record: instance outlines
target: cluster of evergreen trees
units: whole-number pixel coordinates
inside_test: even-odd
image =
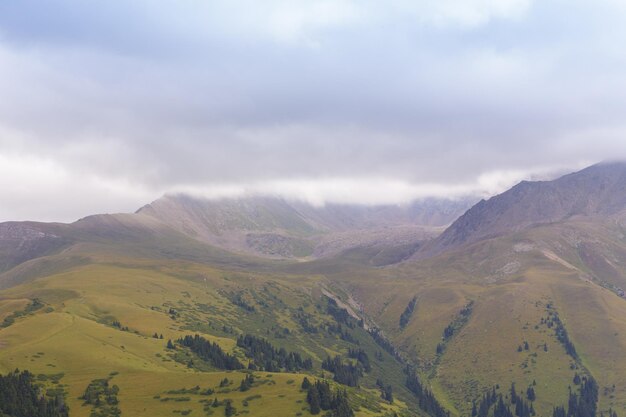
[[[372,337],[377,344],[384,350],[391,355],[402,364],[403,360],[398,351],[395,347],[384,335],[380,329],[376,328],[369,328],[368,332]],[[382,358],[382,354],[380,357]]]
[[[242,392],[248,391],[252,386],[254,382],[254,377],[252,374],[248,374],[241,382],[239,390]]]
[[[553,417],[595,417],[597,412],[598,390],[598,386],[594,378],[590,376],[583,376],[580,385],[579,393],[577,394],[571,391],[570,389],[567,409],[563,406],[555,407],[553,411]],[[608,414],[615,415],[614,411],[610,410]]]
[[[311,414],[315,415],[319,414],[322,410],[330,412],[326,415],[333,417],[353,417],[354,413],[348,401],[348,396],[346,390],[338,390],[333,393],[328,382],[317,381],[313,384],[305,377],[302,383],[302,389],[307,391],[307,402],[309,405]]]
[[[210,342],[206,339],[196,334],[193,336],[188,335],[176,341],[181,345],[187,347],[201,359],[208,362],[217,369],[232,370],[243,369],[244,365],[235,357],[229,354],[224,352],[220,346],[214,342]],[[168,348],[171,343],[168,341]]]
[[[91,382],[86,389],[84,394],[79,398],[84,400],[84,405],[91,405],[94,410],[91,414],[92,416],[105,417],[118,417],[121,415],[121,411],[118,406],[118,401],[117,396],[119,389],[117,385],[109,386],[109,379],[96,379]]]
[[[401,315],[399,321],[399,325],[402,329],[406,327],[406,326],[409,322],[413,314],[417,301],[417,297],[413,297],[411,301],[410,301]]]
[[[224,407],[224,416],[229,417],[236,415],[237,409],[232,405],[233,401],[230,399],[225,399],[222,401],[220,401],[216,398],[213,399],[215,400],[205,403],[204,410],[207,415],[212,415],[214,411],[211,411],[209,407],[213,408],[217,408],[223,405]]]
[[[333,372],[335,381],[341,384],[354,387],[358,386],[359,379],[363,374],[363,368],[359,362],[355,365],[349,362],[343,362],[340,356],[336,356],[333,358],[327,357],[322,363],[322,368],[331,372]]]
[[[238,292],[240,293],[232,293],[227,296],[228,299],[234,304],[240,307],[246,311],[251,313],[256,311],[256,308],[254,306],[250,304],[243,298],[242,293]]]
[[[265,339],[250,335],[246,335],[238,337],[237,345],[244,350],[247,357],[251,358],[253,362],[249,368],[263,370],[271,372],[291,372],[303,370],[311,370],[313,365],[311,358],[303,359],[299,353],[295,352],[287,352],[284,348],[276,349],[270,342]]]
[[[459,313],[455,318],[444,330],[442,336],[442,342],[437,345],[436,350],[436,354],[442,354],[445,349],[447,341],[456,333],[468,322],[472,312],[473,306],[473,301],[471,301],[461,309]]]
[[[491,408],[493,407],[493,417],[513,417],[513,414],[510,409],[509,405],[505,403],[502,394],[496,394],[496,389],[495,387],[489,392],[484,394],[478,405],[474,401],[473,403],[471,415],[473,417],[487,417]]]
[[[578,360],[578,356],[575,348],[569,337],[564,325],[560,319],[558,312],[554,308],[551,303],[547,303],[546,307],[548,314],[547,319],[541,318],[541,324],[545,324],[549,328],[555,327],[555,335],[560,343],[562,344],[565,349],[567,354],[571,356],[574,360]],[[547,346],[544,346],[544,350],[547,351]]]
[[[574,345],[569,338],[567,331],[564,326],[556,312],[553,312],[552,321],[555,326],[555,334],[560,343],[562,344],[566,351],[566,353],[575,359],[579,359]]]
[[[516,388],[514,383],[512,383],[510,389],[510,398],[511,402],[515,407],[515,416],[520,417],[527,417],[534,416],[535,412],[534,408],[532,404],[536,397],[533,387],[528,387],[526,392],[526,396],[530,403],[517,394]]]
[[[296,320],[300,325],[303,331],[308,334],[316,334],[319,330],[317,326],[313,324],[313,320],[312,316],[308,314],[300,307],[298,311],[296,312],[295,317]]]
[[[364,372],[368,372],[367,373],[371,372],[371,366],[368,355],[367,354],[363,349],[349,349],[348,356],[351,358],[355,359],[362,365]]]
[[[0,415],[5,415],[13,417],[68,417],[68,409],[65,405],[62,397],[47,399],[41,394],[39,388],[34,385],[34,379],[32,374],[27,371],[23,371],[15,370],[16,371],[0,377]]]
[[[510,402],[505,400],[501,393],[496,394],[496,386],[492,390],[484,394],[478,405],[474,402],[472,408],[472,417],[488,417],[493,406],[493,417],[528,417],[536,415],[532,403],[535,397],[534,389],[530,386],[527,391],[527,395],[528,401],[517,394],[514,383],[512,383],[510,390]],[[514,405],[514,412],[511,411],[511,405]]]
[[[381,398],[391,403],[393,403],[394,399],[393,398],[393,390],[391,385],[385,385],[383,381],[380,378],[376,380],[376,382],[377,387],[381,390]]]
[[[337,335],[343,340],[353,344],[359,344],[359,342],[348,330],[343,328],[342,324],[334,324],[330,323],[326,326],[328,333]]]
[[[514,382],[512,383],[509,394],[510,399],[510,403],[504,399],[502,394],[496,394],[496,387],[484,395],[479,403],[473,402],[471,417],[518,417],[528,417],[535,416],[535,411],[533,406],[533,402],[536,398],[536,394],[533,386],[529,386],[526,390],[526,399],[517,393]],[[575,393],[570,389],[568,402],[567,406],[558,406],[553,409],[553,417],[596,417],[597,413],[598,391],[598,386],[595,380],[590,376],[584,376],[581,378],[577,373],[574,378],[576,384],[580,385],[579,392]],[[609,408],[608,417],[617,417],[616,412]],[[492,408],[494,413],[489,413]],[[511,412],[511,404],[514,408]],[[603,411],[600,416],[604,417]]]
[[[345,324],[347,326],[351,329],[355,327],[354,320],[350,315],[346,309],[340,308],[335,300],[331,298],[328,298],[327,313],[329,314],[339,323]]]
[[[123,326],[118,320],[114,320],[112,323],[112,326],[120,330],[125,331],[130,331],[129,327],[127,326]]]
[[[256,310],[256,308],[246,300],[243,296],[244,293],[242,291],[238,292],[222,293],[222,295],[226,296],[230,302],[239,307],[240,307],[249,313],[254,313]]]
[[[423,386],[421,382],[413,369],[408,367],[405,371],[407,375],[406,386],[415,396],[418,400],[419,407],[428,414],[433,417],[449,417],[449,412],[445,410],[437,400],[432,392]]]
[[[617,414],[611,407],[608,411],[608,417],[617,417]],[[605,417],[603,410],[602,412],[601,410],[600,417]]]

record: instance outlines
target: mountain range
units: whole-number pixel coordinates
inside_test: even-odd
[[[311,415],[310,398],[302,385],[304,376],[345,389],[351,409],[358,415],[476,416],[478,406],[488,407],[486,417],[495,413],[484,397],[495,391],[515,415],[527,417],[520,404],[529,404],[536,415],[550,415],[557,406],[566,405],[588,380],[598,385],[594,406],[604,412],[626,413],[626,162],[601,163],[550,181],[525,181],[487,200],[421,200],[405,206],[312,205],[270,196],[212,200],[183,195],[167,195],[131,213],[89,216],[73,223],[8,222],[0,224],[0,368],[4,371],[29,368],[52,394],[63,397],[73,415],[109,415],[107,411],[88,402],[83,395],[93,381],[105,379],[119,387],[119,406],[124,415],[206,415],[226,413],[226,400],[231,401],[240,415]],[[276,348],[311,360],[312,368],[296,368],[255,360],[243,336],[261,338]],[[183,337],[197,334],[247,364],[249,371],[227,369],[197,352]],[[254,376],[248,391],[238,389],[247,372]],[[346,367],[324,361],[337,356]],[[511,384],[523,398],[516,403]]]

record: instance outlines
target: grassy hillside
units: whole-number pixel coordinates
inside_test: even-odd
[[[576,373],[592,375],[598,382],[600,393],[599,408],[605,411],[612,408],[622,415],[626,410],[626,325],[625,318],[626,300],[618,295],[625,282],[621,274],[608,274],[584,254],[592,251],[618,272],[623,273],[623,244],[614,228],[606,228],[600,224],[572,222],[567,224],[542,226],[524,232],[484,241],[435,258],[376,270],[345,265],[329,272],[329,277],[344,287],[364,309],[367,314],[417,366],[423,379],[428,382],[441,401],[455,414],[470,415],[473,401],[497,384],[505,395],[512,382],[523,392],[531,385],[538,395],[533,405],[538,415],[551,415],[554,406],[567,403],[568,387],[578,388],[572,382]],[[547,321],[556,312],[577,352],[577,358],[572,357],[558,338],[554,326],[548,328]],[[471,311],[465,318],[460,312],[471,302]],[[416,302],[409,314],[405,311],[414,298]],[[446,328],[452,329],[450,337],[445,336]],[[404,325],[399,319],[405,314]]]
[[[319,368],[321,363],[328,355],[340,355],[349,363],[348,352],[351,348],[363,349],[369,355],[372,369],[362,377],[359,388],[345,387],[357,416],[419,413],[414,399],[403,386],[402,365],[377,346],[371,336],[352,319],[341,323],[328,313],[328,298],[320,292],[325,279],[319,276],[262,275],[216,269],[192,262],[141,260],[115,256],[115,262],[100,262],[81,265],[2,291],[0,305],[3,317],[17,311],[15,321],[0,330],[0,371],[6,373],[16,368],[27,369],[37,375],[41,384],[63,390],[72,416],[89,416],[93,408],[80,398],[93,380],[110,378],[109,384],[119,386],[119,408],[124,415],[168,416],[175,415],[224,415],[224,400],[230,400],[239,414],[284,416],[309,415],[305,392],[300,389],[303,377],[332,379],[332,374]],[[241,392],[238,387],[246,372],[215,369],[181,346],[168,350],[166,341],[193,334],[200,334],[247,363],[248,359],[236,343],[237,335],[250,334],[265,338],[278,348],[286,348],[314,361],[313,369],[304,373],[283,373],[252,371],[256,381],[248,391]],[[382,400],[376,384],[377,378],[394,386],[394,404]],[[222,387],[218,386],[225,377],[232,382]],[[216,397],[220,406],[213,407]]]

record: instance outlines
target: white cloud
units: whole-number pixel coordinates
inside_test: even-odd
[[[626,42],[620,1],[459,0],[389,0],[250,1],[142,0],[128,4],[50,0],[26,11],[24,2],[0,2],[0,154],[3,194],[0,219],[71,219],[101,211],[131,211],[167,191],[186,189],[209,195],[240,195],[248,193],[274,193],[315,202],[403,202],[416,197],[499,192],[516,181],[557,167],[569,170],[607,158],[626,156],[625,113],[626,62],[619,46]],[[60,13],[71,2],[73,14]]]
[[[483,174],[477,178],[456,184],[434,183],[412,183],[408,181],[390,178],[363,177],[359,178],[339,178],[335,177],[286,179],[241,183],[173,187],[171,192],[187,194],[210,199],[233,198],[260,195],[272,195],[294,200],[304,201],[316,206],[322,206],[329,203],[343,204],[390,205],[402,205],[418,199],[429,198],[458,198],[470,196],[488,197],[494,194],[504,191],[520,181],[531,177],[530,172],[516,171],[496,171]]]
[[[74,221],[87,215],[105,212],[133,211],[152,198],[154,193],[124,181],[73,172],[52,159],[23,154],[14,154],[0,153],[0,189],[2,193],[3,203],[0,207],[0,220]]]
[[[364,17],[364,12],[353,2],[345,0],[323,0],[314,2],[306,1],[296,1],[282,2],[281,6],[271,8],[268,14],[267,29],[276,39],[289,42],[303,38],[309,39],[310,34],[322,29],[346,25],[355,22]]]
[[[232,0],[230,1],[194,2],[190,1],[176,2],[177,10],[185,19],[164,12],[171,10],[171,4],[167,1],[160,5],[163,11],[155,13],[157,19],[161,20],[175,32],[192,32],[198,37],[204,36],[211,31],[217,31],[228,36],[237,36],[253,40],[262,37],[290,44],[301,43],[307,46],[316,45],[326,31],[341,30],[361,25],[394,27],[395,22],[402,20],[411,22],[414,26],[424,25],[440,28],[454,28],[467,29],[476,28],[498,19],[521,19],[532,5],[532,0],[391,0],[383,2],[374,0],[270,0],[261,2],[252,0]],[[147,7],[153,7],[153,2],[146,2]]]
[[[131,212],[167,192],[182,193],[212,199],[267,195],[302,201],[318,206],[329,203],[348,204],[404,204],[420,198],[454,198],[479,195],[484,197],[503,191],[522,179],[530,178],[531,173],[520,171],[498,171],[486,173],[472,180],[454,184],[420,182],[414,183],[400,179],[376,177],[361,177],[357,178],[337,177],[283,179],[211,184],[183,184],[166,188],[152,188],[140,183],[98,176],[74,171],[52,159],[20,154],[0,154],[0,187],[3,191],[4,204],[0,208],[0,219],[9,220],[72,221],[88,215],[106,212]]]
[[[497,19],[521,19],[532,5],[532,0],[423,0],[421,1],[397,1],[393,2],[398,8],[411,12],[419,22],[441,27],[447,27],[474,28],[485,24]]]

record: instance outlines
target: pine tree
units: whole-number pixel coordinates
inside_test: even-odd
[[[381,396],[382,398],[390,403],[393,403],[394,399],[393,398],[393,392],[392,387],[393,386],[389,385],[382,390],[382,394]]]
[[[320,401],[320,396],[318,390],[315,386],[311,385],[308,390],[307,397],[307,401],[310,407],[310,413],[314,415],[319,414],[321,410]]]
[[[225,409],[225,416],[228,417],[235,415],[236,411],[236,409],[232,406],[232,402],[230,400],[226,400]]]
[[[332,414],[333,417],[353,417],[354,415],[353,411],[350,406],[347,399],[347,393],[345,390],[342,392],[338,392],[334,400],[334,408],[333,406],[334,411]]]
[[[510,391],[511,403],[514,404],[517,402],[517,396],[515,387],[515,383],[513,382],[511,385]]]

